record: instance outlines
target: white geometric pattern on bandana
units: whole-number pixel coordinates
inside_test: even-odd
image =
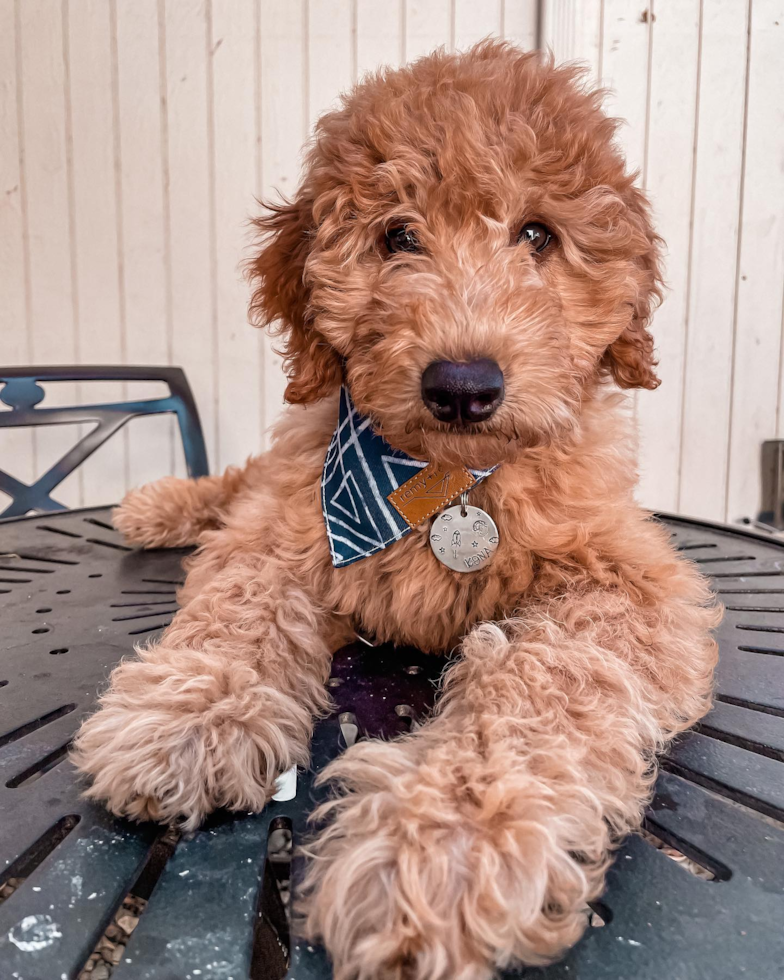
[[[411,528],[386,497],[428,463],[413,458],[391,446],[373,430],[369,419],[359,414],[354,406],[347,389],[343,386],[340,393],[339,419],[325,458],[321,483],[322,507],[333,566],[343,567],[384,549],[410,532]],[[493,472],[494,468],[486,470],[470,470],[478,483]]]

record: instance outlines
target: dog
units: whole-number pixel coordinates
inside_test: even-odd
[[[459,55],[439,51],[408,66],[368,76],[319,122],[294,200],[270,205],[258,219],[259,247],[251,264],[253,321],[282,335],[291,407],[276,427],[271,451],[223,474],[190,481],[169,478],[129,493],[115,514],[115,524],[132,543],[150,548],[196,544],[176,616],[159,640],[116,668],[96,713],[84,722],[75,744],[74,762],[91,781],[86,793],[120,815],[194,827],[215,807],[258,811],[271,796],[279,772],[306,763],[313,718],[331,709],[326,689],[332,652],[360,633],[439,654],[457,649],[432,717],[413,733],[392,741],[360,740],[327,768],[337,791],[324,809],[304,888],[304,934],[325,941],[338,979],[480,980],[511,964],[545,964],[579,939],[618,840],[638,827],[655,778],[657,752],[710,709],[718,608],[697,568],[673,551],[667,531],[634,503],[635,448],[621,389],[657,387],[650,318],[661,294],[660,248],[648,205],[613,138],[617,128],[577,70],[498,41],[486,41]],[[443,490],[439,517],[401,522],[382,499],[396,533],[363,556],[357,537],[331,531],[325,489],[339,451],[356,451],[365,436],[382,447],[379,460],[411,467],[413,483],[393,499]],[[451,508],[483,514],[459,537],[447,526]],[[470,569],[453,568],[476,542]],[[349,501],[336,527],[351,526]],[[368,503],[354,487],[352,507]]]

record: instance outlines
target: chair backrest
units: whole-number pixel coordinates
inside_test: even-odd
[[[205,443],[195,402],[184,372],[178,367],[81,366],[0,368],[0,399],[11,411],[0,411],[0,428],[80,423],[93,423],[94,427],[32,484],[25,484],[0,468],[0,489],[11,497],[11,503],[0,514],[0,518],[20,516],[32,511],[41,512],[68,509],[51,497],[52,490],[133,417],[173,413],[177,416],[188,474],[192,478],[208,474],[208,464]],[[49,381],[163,381],[170,391],[167,397],[51,408],[38,408],[46,393],[39,383]]]

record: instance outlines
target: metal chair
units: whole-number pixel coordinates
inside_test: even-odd
[[[70,366],[0,368],[0,401],[10,407],[10,411],[0,411],[0,428],[81,423],[98,423],[31,485],[25,484],[0,468],[0,489],[12,498],[11,502],[0,514],[0,518],[16,517],[31,512],[47,512],[69,509],[51,497],[52,491],[74,470],[132,418],[169,413],[177,415],[188,475],[193,478],[209,474],[207,454],[197,408],[184,372],[176,367]],[[163,381],[169,388],[169,397],[51,408],[37,408],[47,394],[39,383],[54,381]]]

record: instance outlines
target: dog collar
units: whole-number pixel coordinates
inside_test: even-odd
[[[338,423],[326,454],[321,481],[322,507],[333,566],[347,566],[386,548],[409,533],[492,473],[496,467],[484,470],[447,470],[414,458],[395,448],[373,430],[370,419],[357,411],[346,387],[341,387]]]

